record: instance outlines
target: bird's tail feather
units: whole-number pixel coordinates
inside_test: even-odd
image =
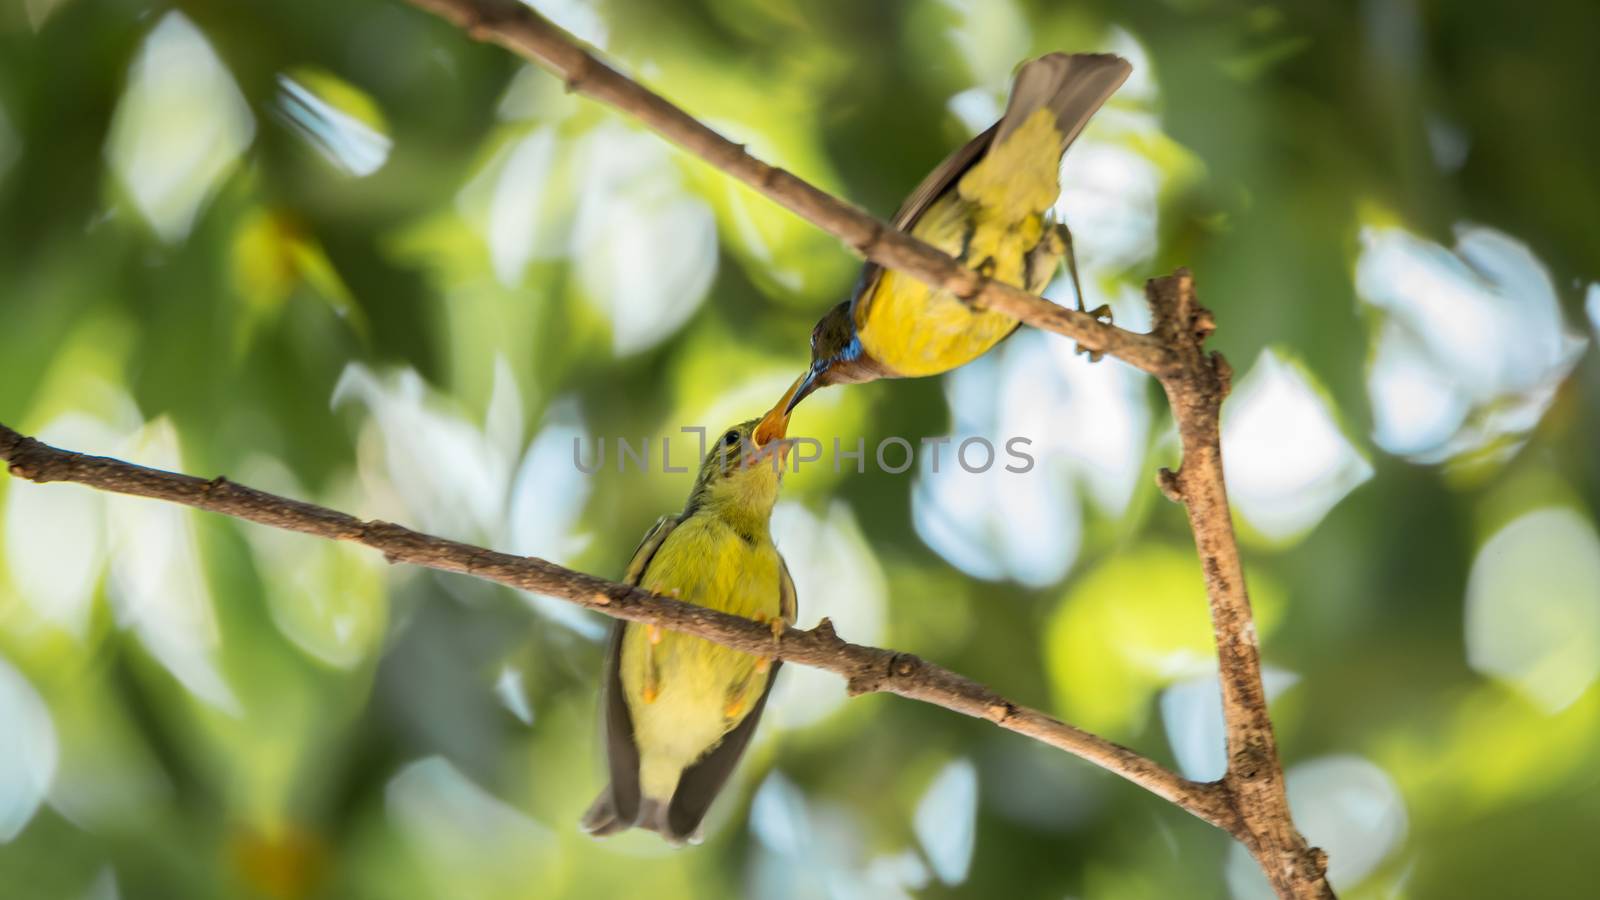
[[[670,803],[646,797],[642,799],[639,820],[636,824],[640,827],[654,831],[672,846],[681,846],[687,843],[696,844],[701,841],[698,831],[688,834],[680,833],[671,826],[668,815]]]
[[[1008,135],[1040,107],[1048,107],[1055,114],[1057,129],[1061,135],[1063,152],[1076,138],[1090,118],[1123,83],[1131,72],[1131,64],[1114,54],[1096,53],[1067,54],[1056,51],[1025,63],[1017,73],[1005,113],[998,126],[994,144],[1001,144]]]
[[[604,837],[633,827],[633,822],[623,820],[618,816],[612,797],[612,790],[608,784],[598,795],[580,821],[580,828],[585,832],[596,837]]]
[[[667,815],[668,804],[649,797],[641,798],[638,816],[635,821],[626,821],[618,816],[612,797],[611,789],[608,785],[596,798],[580,821],[580,829],[594,837],[605,837],[636,827],[656,832],[671,845],[680,846],[686,843],[699,843],[700,837],[698,830],[694,833],[686,835],[678,833],[670,826]]]

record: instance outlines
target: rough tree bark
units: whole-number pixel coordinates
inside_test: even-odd
[[[833,235],[865,257],[980,305],[1007,313],[1032,326],[1070,337],[1090,351],[1109,354],[1160,378],[1178,423],[1185,461],[1179,471],[1158,473],[1163,492],[1185,505],[1203,566],[1218,650],[1230,765],[1221,783],[1240,825],[1229,830],[1250,850],[1279,894],[1286,897],[1330,897],[1325,852],[1309,847],[1293,824],[1260,674],[1259,650],[1223,480],[1218,417],[1231,371],[1219,353],[1207,355],[1201,345],[1215,327],[1211,315],[1194,301],[1192,278],[1186,270],[1146,286],[1156,325],[1148,336],[1129,332],[978,275],[952,258],[785,171],[765,164],[654,92],[604,64],[569,35],[514,0],[408,0],[462,28],[474,39],[498,44],[541,65],[563,80],[568,89],[611,105]]]
[[[609,104],[835,236],[868,259],[1075,341],[1087,349],[1114,356],[1160,379],[1177,422],[1184,456],[1180,470],[1157,473],[1164,494],[1185,505],[1205,580],[1218,655],[1228,750],[1228,771],[1218,782],[1193,782],[1131,750],[1013,702],[977,682],[909,654],[842,641],[826,619],[810,630],[790,628],[775,637],[766,626],[556,566],[543,560],[513,556],[261,492],[221,478],[207,480],[49,447],[0,424],[0,455],[13,475],[41,482],[70,481],[101,489],[167,500],[275,527],[371,546],[391,560],[474,576],[563,599],[614,617],[660,625],[740,649],[834,672],[846,678],[852,694],[883,691],[942,706],[1044,742],[1111,771],[1231,834],[1250,851],[1280,897],[1331,898],[1325,852],[1309,846],[1293,824],[1261,677],[1259,648],[1223,478],[1218,417],[1232,371],[1221,355],[1202,348],[1215,323],[1197,299],[1187,270],[1146,284],[1155,324],[1151,334],[1132,333],[981,276],[933,248],[786,172],[765,164],[658,95],[602,63],[566,34],[515,0],[408,0],[466,30],[470,37],[499,44],[552,70],[570,89]]]
[[[851,695],[886,691],[989,721],[1090,761],[1178,805],[1216,826],[1233,829],[1238,824],[1219,783],[1193,782],[1124,747],[1009,700],[984,685],[911,654],[849,643],[840,638],[826,618],[810,629],[789,628],[775,636],[770,626],[568,569],[541,559],[513,555],[418,532],[393,523],[362,520],[338,511],[261,491],[220,477],[209,480],[51,447],[0,424],[0,454],[12,475],[38,482],[72,482],[107,491],[164,500],[270,526],[334,540],[350,540],[382,552],[387,560],[473,576],[519,589],[560,598],[606,615],[694,634],[740,650],[831,671],[845,678]]]

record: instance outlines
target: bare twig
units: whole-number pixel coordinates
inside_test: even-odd
[[[361,520],[346,513],[264,492],[220,477],[209,480],[51,447],[0,424],[0,460],[6,461],[12,475],[37,482],[72,482],[107,491],[164,500],[266,525],[325,538],[359,543],[380,551],[391,563],[407,563],[476,577],[524,590],[559,598],[616,618],[659,625],[744,651],[830,671],[844,677],[852,694],[888,692],[980,718],[1080,757],[1154,793],[1210,823],[1231,830],[1239,825],[1223,796],[1221,784],[1193,782],[1124,747],[1005,698],[984,685],[911,654],[845,642],[826,618],[810,630],[791,627],[775,638],[770,626],[571,570],[537,558],[516,556],[418,532],[389,522]]]
[[[409,0],[465,29],[473,38],[499,44],[550,69],[572,89],[628,113],[669,140],[756,189],[874,261],[1040,328],[1070,337],[1091,351],[1108,353],[1160,378],[1178,422],[1184,461],[1179,473],[1161,471],[1158,482],[1164,494],[1185,504],[1203,568],[1218,651],[1229,756],[1228,771],[1220,785],[1233,814],[1228,830],[1250,850],[1280,896],[1319,899],[1334,896],[1325,878],[1326,853],[1308,846],[1293,824],[1260,674],[1259,649],[1223,480],[1219,431],[1220,406],[1232,374],[1220,354],[1207,355],[1201,346],[1215,326],[1210,313],[1196,304],[1189,272],[1150,282],[1146,289],[1156,317],[1156,329],[1148,336],[1122,330],[977,275],[946,255],[785,172],[757,160],[668,101],[602,63],[562,31],[514,0]]]
[[[1182,268],[1175,275],[1150,281],[1145,292],[1154,312],[1155,334],[1177,355],[1177,367],[1161,379],[1179,429],[1183,463],[1176,473],[1163,469],[1157,474],[1160,487],[1169,497],[1185,505],[1204,574],[1216,642],[1228,748],[1228,767],[1223,783],[1240,817],[1235,836],[1251,851],[1280,896],[1302,898],[1333,897],[1325,877],[1326,853],[1308,845],[1293,824],[1261,675],[1258,641],[1225,488],[1220,443],[1220,407],[1230,388],[1232,369],[1219,352],[1205,353],[1203,343],[1215,327],[1211,312],[1197,304],[1191,273]]]
[[[980,275],[939,250],[838,199],[793,174],[759,160],[667,100],[606,65],[579,45],[572,37],[515,0],[409,0],[466,30],[474,39],[495,43],[538,63],[562,79],[570,91],[584,94],[625,112],[670,141],[748,185],[835,237],[864,257],[948,291],[979,306],[1003,312],[1034,327],[1070,337],[1090,351],[1111,354],[1147,372],[1158,374],[1170,370],[1171,353],[1151,336],[1121,329]]]

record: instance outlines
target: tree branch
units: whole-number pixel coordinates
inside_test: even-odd
[[[1227,831],[1247,847],[1281,897],[1331,898],[1325,852],[1309,847],[1293,823],[1261,678],[1258,643],[1227,499],[1220,450],[1220,410],[1232,372],[1223,358],[1202,348],[1215,322],[1196,302],[1188,271],[1146,285],[1156,322],[1152,334],[1132,333],[981,276],[948,256],[790,174],[756,159],[669,102],[605,65],[560,30],[514,0],[409,0],[467,30],[472,37],[502,45],[554,71],[570,88],[631,114],[648,127],[830,233],[868,259],[1033,326],[1069,337],[1091,351],[1107,353],[1160,378],[1177,422],[1184,459],[1178,472],[1159,472],[1161,491],[1185,505],[1203,570],[1217,646],[1228,750],[1228,770],[1219,783],[1192,782],[1131,750],[1003,698],[982,684],[908,654],[844,642],[826,619],[810,630],[790,628],[775,637],[766,626],[563,568],[538,559],[513,556],[262,492],[221,478],[206,480],[52,448],[0,425],[0,454],[14,475],[40,482],[71,481],[105,490],[162,499],[290,530],[369,545],[390,559],[473,576],[567,600],[616,618],[656,624],[749,652],[832,671],[846,678],[851,693],[890,692],[982,719],[1089,760]]]
[[[1161,380],[1176,420],[1182,448],[1182,464],[1177,473],[1162,468],[1157,483],[1169,498],[1184,504],[1202,565],[1217,647],[1229,763],[1223,783],[1239,814],[1240,829],[1233,834],[1249,849],[1279,894],[1285,897],[1322,898],[1334,896],[1325,878],[1326,853],[1308,846],[1293,824],[1261,674],[1259,645],[1225,487],[1220,441],[1220,407],[1230,388],[1232,369],[1219,352],[1206,353],[1202,344],[1216,326],[1211,312],[1197,303],[1190,271],[1181,268],[1174,276],[1150,280],[1145,291],[1154,313],[1154,333],[1175,353],[1177,366]]]
[[[419,532],[389,522],[361,520],[346,513],[264,492],[220,477],[208,480],[52,447],[0,424],[0,456],[14,476],[37,482],[72,482],[106,491],[164,500],[282,529],[334,540],[354,541],[382,552],[387,560],[473,576],[523,590],[556,597],[615,618],[657,625],[748,652],[830,671],[845,678],[851,695],[885,691],[979,718],[1077,756],[1118,775],[1218,827],[1233,830],[1239,825],[1219,783],[1192,782],[1127,748],[1006,699],[984,685],[911,654],[850,643],[840,638],[827,618],[810,630],[791,627],[775,637],[770,626],[567,569],[538,558],[516,556]]]
[[[982,307],[1005,313],[1036,328],[1069,337],[1090,351],[1109,354],[1154,375],[1169,371],[1173,359],[1167,348],[1149,335],[1127,331],[981,275],[941,251],[836,198],[787,171],[761,161],[659,95],[624,76],[578,46],[576,40],[517,0],[408,0],[464,29],[473,39],[498,44],[545,67],[565,82],[568,90],[585,95],[627,113],[663,137],[751,187],[839,240],[867,259],[905,273]]]
[[[1032,326],[1067,336],[1091,351],[1107,353],[1160,378],[1173,410],[1182,443],[1183,465],[1176,474],[1163,469],[1157,481],[1165,495],[1185,504],[1203,569],[1218,652],[1229,756],[1228,772],[1220,784],[1232,814],[1226,828],[1250,850],[1281,897],[1326,898],[1334,896],[1325,878],[1326,853],[1308,846],[1293,824],[1261,679],[1258,644],[1225,489],[1220,450],[1220,407],[1232,372],[1220,354],[1207,354],[1201,345],[1215,327],[1210,313],[1195,302],[1191,275],[1185,270],[1146,285],[1157,323],[1151,335],[1128,332],[976,274],[952,258],[786,172],[763,163],[660,96],[605,65],[572,38],[515,0],[408,0],[466,30],[475,39],[499,44],[550,69],[572,89],[628,113],[662,136],[745,183],[839,239],[865,257],[987,308],[1004,312]]]

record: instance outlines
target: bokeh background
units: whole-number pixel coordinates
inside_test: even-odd
[[[1017,61],[1053,49],[1115,49],[1138,68],[1065,160],[1063,202],[1092,296],[1139,328],[1142,278],[1190,265],[1238,375],[1223,438],[1293,804],[1345,897],[1592,897],[1600,811],[1600,354],[1595,3],[934,0],[537,0],[537,8],[758,154],[884,215],[953,146],[994,119]],[[61,445],[242,482],[613,576],[654,518],[680,507],[692,476],[660,471],[664,437],[681,465],[697,442],[682,426],[719,428],[762,411],[803,365],[810,323],[850,288],[858,263],[833,240],[496,48],[480,46],[397,0],[8,0],[0,9],[0,421]],[[317,897],[1263,897],[1264,883],[1224,835],[1089,765],[978,722],[891,697],[846,700],[838,679],[789,666],[752,751],[698,849],[671,851],[650,834],[592,842],[574,824],[601,781],[593,708],[604,621],[554,602],[456,577],[388,567],[377,555],[149,502],[0,478],[0,896],[32,898]],[[804,624],[829,614],[848,638],[916,651],[1202,778],[1222,770],[1221,718],[1199,572],[1181,514],[1155,491],[1153,470],[1177,461],[1171,419],[1150,380],[1113,361],[1091,364],[1063,340],[1025,332],[951,377],[822,391],[796,418],[795,431],[873,448],[883,437],[1031,439],[1033,472],[967,474],[945,453],[898,474],[825,459],[789,476],[773,530],[798,579]],[[651,471],[616,470],[616,440],[653,442]],[[573,441],[612,453],[594,476],[573,466]]]

